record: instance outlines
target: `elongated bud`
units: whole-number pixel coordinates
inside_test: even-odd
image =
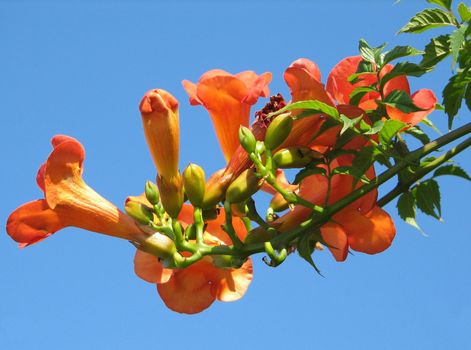
[[[229,186],[232,176],[231,174],[225,175],[225,169],[221,169],[212,175],[209,179],[205,187],[205,191],[202,206],[203,209],[209,209],[214,207],[220,202],[224,199],[227,187]]]
[[[225,255],[215,255],[211,257],[212,259],[213,265],[219,268],[240,268],[243,264],[245,261],[243,258],[235,256]]]
[[[250,129],[246,127],[241,125],[239,129],[239,140],[241,145],[247,153],[251,153],[255,151],[256,143],[256,139],[254,135]]]
[[[246,170],[230,184],[226,192],[226,199],[231,203],[240,203],[245,201],[258,191],[262,184],[263,180],[257,177],[255,173],[255,169],[251,168]]]
[[[154,89],[145,94],[140,104],[140,110],[146,139],[155,165],[160,175],[168,179],[174,176],[178,173],[179,146],[179,129],[178,102],[171,94],[164,90],[158,89]]]
[[[256,153],[260,154],[260,155],[264,153],[266,149],[265,145],[263,141],[257,141],[256,146]]]
[[[168,237],[160,233],[156,232],[151,232],[151,229],[148,227],[143,227],[144,230],[148,230],[150,235],[144,240],[139,242],[137,247],[141,250],[158,257],[164,259],[172,257],[176,249],[174,242]]]
[[[322,154],[316,151],[312,150],[308,147],[288,147],[290,148],[285,148],[278,151],[273,155],[273,160],[278,168],[302,168],[306,166],[314,160],[322,158]]]
[[[153,205],[155,205],[159,203],[160,199],[160,197],[157,185],[150,181],[146,181],[145,188],[145,195],[148,201]]]
[[[131,200],[133,199],[127,198],[125,205],[125,210],[127,214],[140,224],[147,225],[148,223],[153,221],[154,215],[152,209],[137,201]]]
[[[199,166],[195,164],[191,163],[184,170],[182,175],[185,192],[189,200],[193,206],[197,207],[201,207],[204,198],[205,190],[205,174],[203,169]]]
[[[289,205],[289,202],[285,200],[283,196],[279,193],[276,193],[273,197],[270,203],[269,207],[275,212],[280,212],[285,210],[288,209]]]
[[[172,177],[168,179],[162,176],[157,176],[157,182],[160,193],[161,201],[164,208],[167,213],[173,218],[177,217],[182,207],[184,198],[182,180],[181,176],[178,172],[177,175]]]
[[[292,129],[293,124],[293,120],[290,114],[282,114],[273,119],[273,120],[268,127],[265,138],[265,145],[267,149],[273,150],[279,147],[285,140],[288,136]]]

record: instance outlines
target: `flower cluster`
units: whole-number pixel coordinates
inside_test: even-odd
[[[198,313],[210,306],[215,300],[232,301],[242,297],[250,284],[253,274],[250,256],[264,251],[270,258],[269,265],[276,266],[296,249],[306,259],[306,252],[326,245],[337,262],[347,259],[349,249],[369,254],[381,253],[391,245],[395,235],[395,227],[390,217],[377,203],[376,187],[355,199],[345,201],[350,195],[375,179],[374,161],[366,164],[363,174],[353,172],[363,149],[374,149],[389,154],[391,145],[383,141],[374,128],[390,119],[402,122],[398,133],[416,125],[434,109],[437,100],[430,90],[422,89],[411,95],[407,79],[403,76],[394,77],[383,85],[380,80],[394,68],[390,64],[363,74],[358,74],[363,59],[359,56],[346,58],[333,68],[324,87],[317,64],[307,59],[298,59],[285,70],[284,78],[290,90],[291,102],[287,103],[281,95],[273,95],[250,126],[251,107],[262,97],[269,97],[270,73],[258,74],[248,71],[233,75],[221,70],[213,70],[204,74],[196,84],[185,80],[183,84],[192,105],[201,105],[208,111],[227,164],[207,179],[203,169],[192,163],[180,173],[179,166],[179,121],[178,102],[168,91],[157,89],[147,92],[140,104],[144,132],[157,173],[156,183],[147,182],[144,194],[126,199],[125,213],[91,189],[81,178],[85,153],[82,145],[73,137],[58,135],[52,138],[53,150],[38,172],[37,182],[45,198],[21,205],[8,218],[7,233],[23,247],[39,242],[65,227],[72,226],[128,240],[137,247],[134,264],[136,274],[145,281],[156,284],[158,293],[169,308],[180,313]],[[273,197],[265,219],[258,213],[252,196],[260,190],[271,193]],[[391,103],[383,104],[389,95],[401,91],[409,97],[416,109],[408,112]],[[293,181],[288,181],[283,169],[302,169]],[[368,87],[369,91],[356,101],[352,99],[356,89]],[[356,82],[349,79],[356,74]]]

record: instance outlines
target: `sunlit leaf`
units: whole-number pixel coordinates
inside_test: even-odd
[[[426,214],[434,217],[439,220],[441,220],[440,192],[438,183],[435,180],[432,179],[422,182],[415,186],[413,190],[415,195],[417,206],[422,212]]]
[[[465,170],[458,166],[453,164],[449,165],[446,165],[436,169],[433,175],[434,177],[446,175],[451,175],[460,177],[465,179],[471,181],[471,177],[467,174]]]
[[[453,15],[447,11],[437,8],[432,9],[426,9],[416,14],[404,27],[400,29],[399,33],[421,33],[427,30],[434,28],[445,26],[455,26],[455,19]]]
[[[379,139],[382,144],[386,145],[390,143],[391,139],[407,125],[407,124],[397,120],[386,120],[380,132],[379,133]]]
[[[447,35],[441,35],[435,38],[432,38],[430,42],[426,45],[424,54],[422,59],[420,63],[421,66],[429,70],[445,58],[450,54],[450,37],[447,33]]]
[[[410,192],[406,192],[401,195],[398,200],[397,205],[398,213],[401,218],[407,223],[414,227],[424,234],[423,230],[419,226],[416,221],[416,201],[413,194]]]
[[[396,46],[391,50],[385,53],[383,60],[384,64],[388,63],[398,58],[410,56],[415,56],[423,54],[425,52],[415,49],[414,47],[408,46]]]

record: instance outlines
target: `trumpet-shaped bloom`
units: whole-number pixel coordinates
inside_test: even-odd
[[[210,306],[215,300],[226,301],[234,301],[240,299],[245,293],[252,279],[253,271],[250,258],[239,268],[218,268],[214,266],[212,257],[208,256],[184,269],[165,269],[159,260],[154,256],[138,250],[134,259],[136,275],[148,282],[157,284],[157,290],[167,307],[177,312],[191,314],[201,312]],[[221,227],[225,220],[225,215],[223,209],[216,219],[208,222],[204,236],[205,243],[210,245],[231,244],[229,239]],[[193,210],[191,206],[184,205],[178,219],[185,225],[193,223]],[[239,237],[243,240],[247,233],[243,224],[238,218],[234,218],[234,227]]]
[[[255,104],[260,96],[267,97],[269,93],[268,85],[271,80],[271,73],[265,73],[258,75],[252,71],[246,71],[233,75],[222,70],[211,70],[204,74],[196,84],[184,79],[182,83],[190,98],[191,105],[203,105],[210,114],[215,130],[218,139],[226,161],[228,161],[239,145],[238,132],[240,125],[248,126],[251,105]]]
[[[349,205],[334,215],[331,220],[320,228],[322,237],[336,260],[341,262],[346,259],[349,247],[353,250],[369,254],[375,254],[384,251],[391,245],[395,235],[395,229],[393,221],[385,211],[376,205],[377,191],[375,190],[367,194]],[[328,192],[328,181],[326,177],[319,175],[314,175],[307,177],[302,181],[299,192],[301,197],[317,205],[332,204],[351,193],[354,179],[349,175],[336,174],[332,178],[329,198],[325,199]],[[277,229],[283,232],[291,229],[308,218],[311,214],[311,210],[301,206],[296,206],[293,210],[276,221]],[[332,163],[332,168],[351,164],[352,156],[341,156]],[[365,174],[371,179],[375,177],[373,167]],[[358,183],[356,188],[362,185]]]
[[[359,77],[359,81],[353,84],[348,81],[348,77],[356,73],[359,65],[362,60],[361,56],[353,56],[345,59],[338,63],[331,71],[327,83],[327,91],[339,104],[348,104],[350,101],[350,96],[354,89],[358,87],[371,86],[378,82],[376,74],[364,74]],[[390,118],[404,122],[412,125],[416,125],[424,118],[434,110],[437,100],[433,92],[427,89],[422,89],[411,95],[409,83],[405,76],[399,76],[390,80],[384,85],[383,92],[385,97],[395,90],[400,90],[406,92],[411,98],[415,105],[424,110],[411,113],[405,113],[396,108],[389,106],[386,107],[387,113]],[[377,106],[375,100],[381,100],[380,92],[369,92],[363,96],[359,103],[359,107],[365,109],[375,109]],[[391,71],[395,66],[388,64],[380,71],[380,77],[382,77]]]
[[[130,217],[123,213],[111,203],[99,195],[82,180],[82,165],[85,154],[83,147],[76,139],[67,136],[59,135],[52,138],[53,151],[38,172],[37,179],[38,186],[44,191],[44,198],[24,204],[18,208],[9,216],[6,229],[9,235],[23,247],[41,241],[64,227],[73,226],[96,232],[129,240],[137,240],[144,239],[144,234]]]
[[[296,102],[306,100],[317,100],[338,109],[339,113],[343,114],[348,117],[354,118],[366,113],[360,108],[349,105],[343,101],[336,105],[324,86],[321,81],[321,75],[317,65],[304,57],[293,62],[286,70],[284,74],[284,78],[290,90],[292,98],[292,102]],[[331,128],[318,135],[321,126],[327,119],[321,114],[314,114],[311,116],[294,121],[292,130],[290,134],[283,144],[283,147],[294,146],[310,146],[318,150],[322,151],[326,148],[334,145],[341,130],[340,126]],[[355,138],[344,147],[352,149],[359,148],[367,142],[366,138],[360,136]],[[364,120],[368,122],[366,115]]]

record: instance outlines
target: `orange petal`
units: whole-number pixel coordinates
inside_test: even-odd
[[[335,223],[329,222],[321,227],[320,231],[323,239],[327,245],[328,248],[334,257],[336,261],[345,261],[347,257],[348,253],[348,242],[347,235],[341,226]]]
[[[215,268],[216,272],[212,286],[212,294],[220,301],[228,302],[237,300],[243,297],[251,282],[253,277],[253,269],[250,257],[239,269],[219,269]]]
[[[247,96],[243,100],[244,103],[251,105],[255,104],[260,96],[268,97],[270,92],[268,86],[272,79],[272,74],[268,72],[258,75],[252,71],[245,71],[234,75],[239,79],[244,82],[248,90]]]
[[[204,259],[182,270],[175,271],[173,275],[167,283],[161,284],[157,284],[157,289],[159,294],[167,307],[174,311],[182,313],[191,314],[199,313],[209,307],[216,299],[212,292],[212,283],[210,274],[213,267],[206,259]]]
[[[179,148],[179,126],[178,101],[169,93],[164,90],[158,89],[154,89],[145,94],[139,106],[141,114],[146,140],[155,165],[160,175],[168,179],[174,176],[178,173]]]
[[[249,92],[246,86],[240,79],[233,76],[215,76],[200,82],[197,87],[197,93],[198,97],[210,114],[220,145],[227,162],[239,145],[238,132],[241,125],[248,126],[250,111],[250,105],[243,102]]]
[[[411,98],[414,104],[418,107],[425,110],[412,113],[405,113],[396,108],[386,106],[387,113],[391,119],[398,120],[409,124],[413,126],[419,123],[434,110],[435,106],[437,102],[437,99],[432,90],[426,89],[421,89],[413,94]]]
[[[174,270],[164,268],[159,261],[157,257],[137,249],[134,260],[134,270],[137,276],[146,281],[150,283],[165,283],[169,281],[173,274]]]
[[[389,93],[395,90],[400,90],[404,91],[408,94],[410,95],[410,88],[408,80],[406,76],[399,76],[392,79],[385,84],[383,90],[384,96],[390,95],[389,94]],[[393,65],[389,64],[388,64],[381,70],[380,75],[382,77],[391,71],[394,67]]]
[[[379,253],[385,250],[391,245],[395,235],[395,226],[390,216],[381,207],[376,206],[368,213],[364,215],[355,210],[344,210],[334,216],[334,219],[344,228],[347,233],[349,246],[354,250],[369,254],[374,254]]]
[[[306,59],[299,59],[291,64],[284,73],[284,78],[291,91],[292,102],[307,100],[317,100],[333,106],[333,102],[326,92],[324,86],[320,81],[320,73],[315,63]]]
[[[73,226],[96,232],[131,240],[141,236],[142,232],[136,225],[133,220],[120,211],[111,203],[102,197],[84,183],[81,177],[82,170],[81,166],[84,158],[84,151],[82,145],[76,140],[60,143],[53,151],[46,162],[45,179],[45,195],[48,206],[56,212],[65,226]]]
[[[48,237],[65,226],[57,212],[50,209],[45,200],[41,199],[35,201],[29,202],[19,207],[9,216],[6,229],[11,238],[17,242],[23,247],[36,243]]]

